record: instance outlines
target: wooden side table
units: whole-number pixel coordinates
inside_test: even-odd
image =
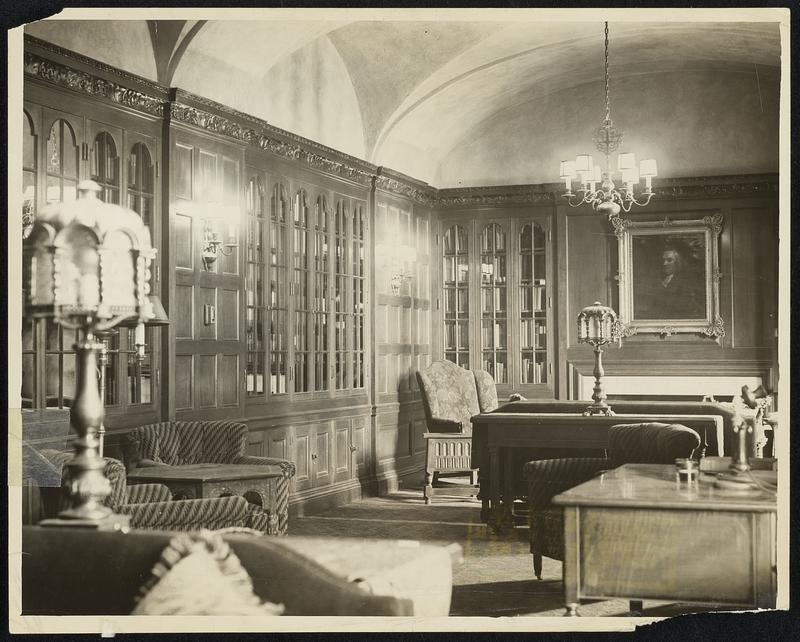
[[[179,466],[162,465],[137,468],[127,474],[128,483],[161,483],[169,487],[174,500],[212,498],[233,495],[243,496],[249,502],[268,514],[267,534],[279,535],[279,520],[276,512],[278,485],[282,475],[278,472],[273,472],[256,465],[203,463]]]

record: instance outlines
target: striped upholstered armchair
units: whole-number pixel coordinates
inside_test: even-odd
[[[126,464],[131,468],[156,465],[167,465],[174,466],[207,463],[267,466],[276,473],[276,483],[270,493],[262,494],[259,507],[252,506],[247,526],[271,534],[286,534],[288,527],[288,511],[289,483],[296,470],[293,462],[283,459],[246,455],[248,428],[245,424],[229,421],[169,421],[141,426],[128,434],[126,441]]]
[[[131,528],[144,529],[189,531],[203,528],[212,530],[221,528],[246,526],[250,517],[250,509],[246,499],[237,496],[207,499],[182,500],[172,501],[170,490],[162,484],[147,484],[127,485],[126,469],[122,462],[107,457],[104,473],[110,482],[111,492],[104,503],[116,513],[130,515]],[[42,450],[41,455],[50,462],[55,472],[63,478],[64,465],[75,455],[71,451]],[[62,489],[58,489],[60,496],[57,505],[65,509],[68,500]]]
[[[530,547],[535,575],[541,580],[543,556],[563,561],[564,543],[563,508],[552,505],[551,498],[592,478],[600,472],[628,463],[651,463],[672,464],[676,458],[690,458],[701,445],[700,436],[693,430],[683,425],[651,422],[635,424],[620,424],[609,428],[607,458],[562,458],[531,461],[523,465],[528,487],[528,502],[530,510]]]

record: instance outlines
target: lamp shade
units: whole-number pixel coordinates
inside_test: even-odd
[[[636,167],[635,158],[635,153],[620,153],[618,156],[618,170],[622,172],[626,170],[632,169]]]
[[[578,317],[578,342],[599,343],[607,343],[616,340],[614,328],[617,318],[615,311],[611,308],[596,301],[591,305],[583,308]]]
[[[577,177],[575,166],[575,161],[561,161],[560,172],[560,179],[575,178]]]
[[[149,301],[152,306],[153,316],[142,323],[146,326],[150,327],[165,326],[171,324],[158,295],[149,295]],[[132,316],[119,323],[120,327],[135,327],[141,322],[137,316]]]
[[[61,323],[84,322],[88,317],[100,325],[112,326],[124,318],[134,315],[143,320],[152,317],[152,307],[149,298],[149,266],[156,253],[151,244],[149,231],[138,214],[126,208],[102,202],[98,197],[100,188],[94,181],[82,181],[78,186],[78,197],[75,201],[51,204],[36,213],[30,236],[24,240],[23,259],[23,286],[26,292],[25,307],[28,314],[41,317],[54,317]]]
[[[657,176],[657,164],[655,159],[645,159],[640,162],[640,175],[644,177],[653,177]]]

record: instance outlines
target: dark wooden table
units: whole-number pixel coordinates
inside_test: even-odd
[[[136,468],[127,474],[128,483],[161,483],[169,487],[174,499],[191,499],[212,498],[231,495],[241,495],[251,503],[266,509],[277,505],[277,487],[281,476],[281,472],[273,472],[263,466],[210,463],[177,466],[161,465]],[[270,532],[277,532],[277,516],[274,512],[270,514]]]
[[[721,490],[714,486],[715,476],[703,473],[696,483],[680,483],[673,465],[629,464],[603,474],[555,497],[553,502],[564,507],[565,535],[564,578],[567,615],[576,615],[581,600],[615,598],[693,603],[716,607],[774,608],[776,599],[776,528],[777,500],[774,494],[759,489],[745,494]],[[754,470],[753,474],[765,482],[774,480],[777,472]]]
[[[473,433],[473,467],[478,468],[482,505],[481,518],[495,529],[514,524],[513,501],[515,494],[512,456],[515,448],[605,449],[608,442],[608,430],[612,425],[660,421],[667,423],[680,423],[697,431],[703,442],[708,434],[714,434],[718,450],[723,445],[723,417],[712,415],[700,415],[618,414],[614,416],[555,413],[506,413],[494,411],[472,417]]]

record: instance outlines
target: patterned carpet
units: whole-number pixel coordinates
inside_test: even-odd
[[[289,534],[340,537],[365,537],[383,539],[410,539],[433,543],[459,543],[463,550],[464,562],[454,570],[451,616],[561,616],[564,612],[561,562],[544,558],[542,581],[534,578],[526,530],[521,529],[503,536],[492,533],[480,520],[480,502],[466,498],[434,498],[431,505],[424,505],[421,489],[411,488],[385,497],[371,498],[319,514],[293,518],[290,522]],[[628,601],[610,600],[583,604],[580,610],[581,616],[627,616],[629,611]],[[657,606],[645,604],[644,616],[668,616],[698,611],[681,605]]]

